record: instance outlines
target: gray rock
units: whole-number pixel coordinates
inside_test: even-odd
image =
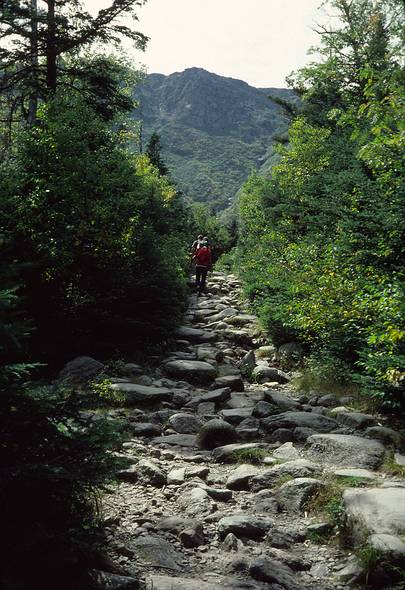
[[[213,418],[215,414],[215,412],[216,406],[214,402],[203,402],[198,404],[197,411],[198,415],[205,417]]]
[[[244,545],[241,540],[236,537],[233,533],[229,533],[225,538],[222,544],[222,549],[229,552],[232,551],[239,551],[243,549]]]
[[[262,420],[262,425],[265,430],[270,432],[280,428],[295,429],[293,428],[302,427],[308,428],[320,432],[329,432],[334,429],[337,425],[336,421],[322,415],[305,412],[300,412],[288,411],[275,416],[271,416]]]
[[[279,508],[278,503],[275,497],[273,490],[265,489],[256,493],[253,497],[253,511],[256,513],[268,515],[269,514],[277,514]]]
[[[289,460],[294,460],[299,458],[299,454],[298,450],[294,447],[292,442],[286,442],[281,446],[273,452],[273,457],[278,459]]]
[[[291,380],[288,375],[282,371],[274,367],[270,367],[264,364],[258,364],[252,372],[252,376],[255,381],[259,383],[272,382],[283,383],[287,383]]]
[[[238,461],[242,457],[247,453],[252,452],[256,450],[265,450],[269,448],[268,444],[262,443],[257,442],[255,443],[231,444],[215,448],[212,452],[212,456],[215,461],[221,463],[226,463]]]
[[[203,488],[213,500],[223,502],[227,502],[233,499],[233,494],[231,490],[227,489],[215,488],[207,486],[204,486]]]
[[[244,386],[243,381],[239,373],[238,375],[229,375],[218,377],[215,381],[215,388],[229,388],[233,391],[244,391]]]
[[[256,350],[256,354],[258,358],[270,359],[274,357],[275,356],[277,351],[274,345],[266,345],[266,346],[262,346],[260,347]]]
[[[131,543],[131,548],[134,550],[136,562],[144,566],[161,568],[174,571],[179,571],[183,568],[181,567],[182,555],[169,542],[156,535],[150,533],[146,536],[140,536],[134,539]]]
[[[264,390],[264,400],[276,407],[280,410],[285,411],[292,411],[300,408],[301,404],[297,401],[292,398],[288,395],[282,392],[275,390]]]
[[[373,426],[377,425],[377,420],[373,416],[357,412],[341,412],[335,417],[338,423],[351,428],[361,430]]]
[[[219,403],[227,401],[230,397],[231,391],[232,391],[230,387],[224,387],[215,389],[204,394],[198,397],[200,402],[210,402]]]
[[[354,554],[344,560],[336,570],[334,577],[337,582],[350,584],[351,586],[360,580],[363,576],[365,572],[364,567],[360,563],[358,558]]]
[[[170,376],[182,379],[193,383],[204,384],[209,384],[214,380],[217,374],[217,369],[207,362],[199,361],[177,360],[167,362],[164,366],[164,369]]]
[[[292,430],[284,428],[279,428],[277,429],[271,433],[271,437],[273,441],[283,443],[288,442],[292,442],[294,439],[294,435]],[[311,435],[313,433],[312,429],[311,431]]]
[[[252,337],[249,332],[249,331],[241,329],[228,329],[223,330],[223,337],[231,341],[242,346],[250,347],[253,343],[252,341]]]
[[[173,395],[173,391],[170,389],[151,386],[147,386],[131,383],[115,383],[110,386],[112,390],[120,393],[124,396],[126,405],[131,406],[133,405],[153,403],[170,400]]]
[[[216,340],[216,335],[215,333],[193,328],[187,326],[183,326],[178,328],[175,332],[175,336],[181,339],[186,340],[195,344],[202,343],[211,342]]]
[[[187,548],[194,548],[199,546],[204,545],[205,541],[202,532],[202,527],[201,525],[197,528],[189,528],[184,530],[179,533],[179,538],[183,546]]]
[[[371,426],[366,429],[364,434],[368,438],[374,439],[379,441],[388,446],[392,445],[396,447],[400,447],[402,438],[400,433],[390,428],[381,426]]]
[[[385,449],[382,444],[376,441],[350,435],[332,434],[314,434],[307,441],[308,448],[307,457],[333,465],[340,466],[377,469],[382,463],[385,455]]]
[[[242,373],[251,372],[254,368],[256,364],[255,354],[253,350],[252,350],[245,354],[245,355],[242,359],[239,364],[239,367]]]
[[[279,408],[271,403],[262,400],[257,403],[253,409],[252,415],[257,418],[263,418],[279,413]]]
[[[257,517],[244,514],[235,514],[235,515],[222,518],[218,523],[218,532],[221,539],[223,539],[230,533],[232,533],[238,537],[244,537],[254,539],[259,539],[263,538],[267,531],[274,525],[274,521],[268,518],[262,517]]]
[[[257,475],[258,471],[257,467],[255,467],[249,464],[242,464],[233,471],[230,474],[226,482],[226,488],[233,490],[244,490],[249,489],[249,482],[252,476]]]
[[[130,431],[133,436],[146,437],[155,437],[160,435],[162,430],[161,426],[159,424],[139,422],[131,422]]]
[[[184,511],[187,516],[200,519],[213,512],[215,505],[206,490],[200,487],[194,487],[196,488],[183,490],[178,498],[178,502],[180,506]]]
[[[203,531],[202,525],[198,520],[194,519],[175,516],[170,516],[172,517],[167,517],[159,521],[156,525],[156,529],[159,530],[174,533],[172,534],[179,535],[183,531],[189,529],[194,529],[200,531],[201,535]]]
[[[220,416],[226,421],[234,425],[237,425],[245,419],[251,416],[252,410],[253,409],[249,408],[241,407],[243,408],[225,409],[220,411]]]
[[[250,566],[249,571],[250,574],[254,579],[273,584],[277,584],[285,590],[301,590],[302,586],[296,583],[294,572],[286,565],[268,557],[261,557],[255,559]]]
[[[293,461],[292,461],[272,467],[258,475],[252,478],[252,489],[257,490],[271,488],[278,479],[287,475],[296,478],[309,477],[320,474],[321,467],[304,459],[298,459]]]
[[[179,468],[173,469],[168,473],[167,478],[167,483],[168,485],[175,484],[179,485],[182,484],[185,480],[185,468],[183,467],[184,468]]]
[[[268,551],[268,556],[277,560],[281,562],[289,567],[295,571],[302,571],[309,570],[311,566],[309,562],[297,555],[291,552],[286,551],[278,548],[269,548]]]
[[[343,499],[346,518],[345,521],[347,531],[356,544],[360,544],[365,542],[370,535],[375,534],[385,534],[398,536],[405,535],[405,488],[374,488],[370,489],[346,489],[343,495]]]
[[[307,501],[320,490],[323,484],[319,480],[312,478],[297,478],[283,484],[276,492],[275,494],[277,501],[282,509],[290,513],[301,513],[305,508]]]
[[[208,476],[209,472],[209,468],[206,466],[196,466],[194,467],[188,467],[186,470],[186,479],[198,478],[203,479],[204,479]]]
[[[405,565],[405,543],[397,536],[386,534],[372,534],[368,539],[367,544],[371,547],[376,550],[379,555],[381,560],[388,561],[391,563],[400,565]]]
[[[352,468],[354,469],[339,469],[334,471],[333,474],[335,477],[346,478],[360,478],[364,480],[373,480],[377,479],[377,475],[373,472],[365,469],[358,469]]]
[[[196,579],[181,577],[183,578],[160,575],[152,575],[147,581],[146,586],[146,590],[262,590],[262,586],[257,586],[254,582],[227,577],[216,577],[215,581],[211,581],[207,582],[202,580],[200,576]]]
[[[198,432],[201,427],[202,423],[195,415],[184,413],[173,414],[169,419],[169,423],[172,428],[178,433],[183,434],[193,434]]]
[[[80,356],[67,363],[62,369],[59,374],[59,379],[76,384],[84,383],[96,377],[105,370],[105,365],[98,361],[88,356]]]
[[[167,482],[167,477],[165,472],[161,469],[154,463],[146,459],[141,459],[135,466],[138,476],[139,480],[143,482],[159,488],[164,486]]]
[[[234,442],[237,439],[234,427],[226,421],[217,419],[213,419],[205,423],[198,434],[198,443],[201,449],[213,449],[219,446],[223,446],[225,444]]]
[[[328,407],[332,407],[336,406],[339,400],[338,400],[334,394],[328,394],[320,396],[317,400],[317,405],[322,406]]]
[[[167,445],[180,446],[182,447],[195,448],[198,446],[197,439],[197,435],[177,434],[170,435],[159,437],[152,439],[152,443],[161,443]]]
[[[119,575],[99,570],[93,569],[88,572],[87,578],[88,586],[92,590],[138,590],[142,587],[140,581],[132,577]]]
[[[303,356],[303,349],[302,345],[296,342],[292,342],[281,345],[278,349],[276,355],[279,362],[284,369],[290,369],[300,364],[302,360]]]
[[[241,440],[246,441],[252,440],[258,437],[259,434],[260,422],[257,418],[249,417],[243,420],[237,425],[236,430],[238,436]]]
[[[140,365],[133,363],[126,363],[122,366],[121,371],[121,373],[126,376],[129,377],[135,377],[143,374],[143,369]]]

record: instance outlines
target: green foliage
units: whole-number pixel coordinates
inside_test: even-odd
[[[311,373],[326,382],[335,373],[335,380],[347,386],[351,381],[359,384],[362,392],[385,406],[398,407],[404,400],[405,334],[402,321],[404,308],[403,225],[403,128],[399,112],[404,97],[401,82],[403,76],[396,60],[398,38],[396,21],[389,19],[394,6],[389,2],[373,2],[337,0],[331,3],[341,14],[342,22],[340,30],[322,35],[325,63],[308,66],[299,72],[294,82],[304,97],[302,114],[295,119],[289,130],[290,144],[277,147],[280,159],[268,180],[254,174],[244,186],[240,196],[240,239],[238,248],[237,269],[243,278],[247,297],[276,345],[294,339],[301,340],[318,365]],[[366,40],[360,47],[356,40],[360,34]]]
[[[209,206],[198,203],[191,204],[191,227],[192,235],[196,236],[200,234],[207,237],[212,248],[214,261],[230,248],[232,238],[227,228],[210,210]]]
[[[254,449],[242,449],[232,452],[232,458],[235,462],[243,464],[244,463],[249,463],[256,464],[261,463],[263,459],[267,456],[269,456],[269,452],[265,449],[259,448]]]
[[[34,337],[38,352],[48,359],[51,349],[59,356],[85,350],[105,352],[113,345],[117,348],[140,343],[147,346],[165,338],[179,319],[185,302],[186,229],[184,223],[185,211],[180,198],[168,180],[160,176],[145,156],[131,156],[119,143],[119,139],[84,101],[74,96],[59,97],[40,108],[38,125],[25,133],[20,144],[17,162],[19,173],[14,190],[10,190],[2,211],[1,224],[12,238],[13,254],[24,266],[23,278],[28,310],[38,328]]]

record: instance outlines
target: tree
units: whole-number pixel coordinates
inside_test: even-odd
[[[161,147],[160,136],[157,132],[153,132],[148,142],[145,153],[147,154],[151,162],[159,171],[163,175],[167,175],[169,171],[161,155]]]
[[[18,93],[21,110],[25,118],[34,122],[37,96],[43,98],[55,92],[58,84],[68,84],[71,77],[78,74],[77,65],[71,66],[67,58],[97,42],[102,42],[119,44],[123,37],[131,39],[139,49],[144,49],[147,39],[145,35],[117,22],[118,17],[130,14],[136,19],[134,9],[144,4],[146,0],[114,0],[110,6],[101,10],[94,17],[84,10],[79,0],[44,0],[45,8],[38,8],[36,0],[6,0],[2,3],[0,15],[0,39],[3,43],[0,52],[1,75],[0,84],[0,94],[12,89]],[[84,68],[80,73],[81,77],[87,76]]]

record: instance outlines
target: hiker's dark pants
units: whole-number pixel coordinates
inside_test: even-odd
[[[198,289],[198,292],[201,293],[205,290],[207,275],[208,271],[208,267],[200,266],[196,266],[196,285]]]

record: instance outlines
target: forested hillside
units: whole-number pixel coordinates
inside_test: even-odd
[[[144,83],[136,87],[135,94],[140,106],[134,112],[134,118],[142,120],[142,134],[146,141],[154,131],[161,136],[162,148],[173,177],[181,190],[195,201],[208,204],[219,211],[231,204],[237,191],[253,170],[259,170],[266,160],[274,138],[287,130],[287,119],[280,105],[269,99],[269,95],[295,102],[299,99],[291,90],[270,88],[266,89],[255,88],[242,81],[216,75],[199,68],[191,68],[182,72],[169,75],[150,74]]]
[[[400,62],[403,7],[400,2],[378,2],[334,0],[331,4],[339,16],[342,26],[321,31],[319,52],[323,59],[297,72],[291,82],[303,99],[302,107],[290,125],[288,146],[278,146],[280,161],[273,169],[269,179],[253,174],[242,190],[240,202],[240,242],[237,254],[238,268],[245,283],[246,294],[276,343],[299,339],[312,355],[308,363],[313,385],[339,380],[347,384],[354,381],[375,400],[394,407],[404,402],[404,353],[405,333],[403,327],[404,236],[403,99],[403,70]]]

